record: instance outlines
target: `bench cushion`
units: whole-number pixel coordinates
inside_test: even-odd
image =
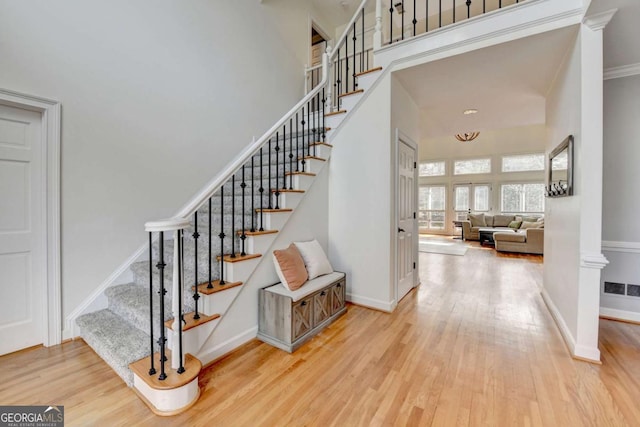
[[[318,277],[307,282],[300,288],[294,291],[290,291],[281,283],[265,288],[265,291],[271,292],[291,298],[293,302],[298,301],[340,279],[345,277],[345,273],[339,272],[333,272],[328,274]]]

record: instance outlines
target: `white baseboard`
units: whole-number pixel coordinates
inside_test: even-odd
[[[545,303],[555,322],[571,354],[575,354],[576,343],[574,338],[559,311],[551,299],[546,290],[547,289],[541,289],[541,294]]]
[[[102,309],[107,308],[107,300],[104,295],[104,291],[111,286],[122,283],[125,279],[132,280],[131,273],[129,267],[147,252],[148,244],[145,243],[132,255],[127,259],[86,299],[71,313],[66,318],[63,327],[63,339],[73,338],[80,335],[76,327],[75,320],[81,315]]]
[[[600,363],[600,353],[599,349],[576,344],[575,339],[571,333],[561,314],[546,291],[546,289],[542,289],[541,292],[542,297],[550,312],[572,356],[579,359],[596,363]]]
[[[383,301],[370,298],[353,294],[347,293],[346,300],[354,304],[390,313],[394,311],[395,305],[395,300],[391,301]]]
[[[636,323],[640,323],[640,313],[604,307],[600,307],[600,315],[610,318],[618,320],[632,322]]]
[[[242,345],[256,338],[258,330],[258,325],[251,328],[217,345],[200,351],[197,356],[200,361],[205,365],[222,357],[236,349]]]

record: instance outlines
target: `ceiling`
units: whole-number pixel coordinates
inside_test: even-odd
[[[421,110],[421,137],[428,139],[467,131],[493,129],[545,123],[545,97],[567,50],[576,37],[576,28],[572,27],[545,33],[424,64],[394,73]],[[463,111],[471,108],[479,109],[479,113],[472,115],[462,115]]]
[[[637,44],[640,40],[640,0],[593,0],[588,10],[588,15],[606,11],[617,8],[618,10],[604,30],[603,34],[604,48],[604,69],[635,64],[640,64],[640,49]]]

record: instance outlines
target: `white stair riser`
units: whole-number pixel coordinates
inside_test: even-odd
[[[250,276],[261,259],[260,257],[252,259],[234,263],[226,262],[223,263],[224,272],[225,270],[224,280],[228,282],[246,282]]]
[[[326,117],[325,118],[326,126],[331,128],[333,129],[337,128],[342,121],[343,121],[346,116],[346,113],[343,113],[334,115]]]
[[[382,70],[374,72],[368,73],[359,77],[358,78],[358,88],[360,89],[364,89],[365,92],[369,89],[379,76],[381,72],[381,71]]]
[[[305,162],[305,172],[315,173],[315,174],[319,173],[323,166],[325,165],[326,161],[324,161],[313,159],[306,159]],[[315,150],[316,156],[317,157],[321,157],[317,155],[318,150],[317,149],[320,146],[316,146],[316,152]],[[312,156],[314,153],[314,151],[312,147]]]
[[[236,287],[209,295],[201,295],[201,301],[203,301],[203,310],[207,315],[220,314],[222,317],[241,290],[243,286],[236,286]],[[205,343],[207,336],[200,344]],[[217,322],[217,320],[212,322],[210,323]]]
[[[364,93],[360,93],[356,94],[347,96],[341,98],[341,108],[347,111],[351,111],[359,101]]]
[[[293,187],[296,189],[303,190],[307,191],[310,187],[314,180],[315,176],[301,175],[295,175],[293,181]],[[274,228],[268,228],[270,229],[274,229]],[[276,228],[275,229],[279,229],[280,228]]]
[[[286,208],[295,209],[304,196],[305,193],[290,193],[280,193],[279,200],[279,206],[282,208]],[[275,202],[275,194],[274,196],[274,204]]]
[[[288,219],[291,213],[292,212],[277,212],[275,213],[266,213],[262,214],[262,218],[263,222],[262,227],[266,230],[281,230]],[[260,214],[258,214],[258,221],[260,221]]]
[[[197,354],[203,344],[211,334],[220,320],[220,318],[216,319],[183,332],[183,354]],[[167,342],[168,348],[172,348],[174,341],[178,339],[177,332],[175,332],[171,329],[167,327]],[[216,314],[216,312],[207,312],[203,306],[201,313],[209,315]],[[209,297],[205,295],[201,295],[200,301],[202,302],[204,298],[202,297]]]
[[[257,253],[264,254],[271,246],[277,235],[278,234],[266,234],[264,235],[248,236],[245,242],[246,244],[246,252],[253,254]]]
[[[331,147],[329,147],[325,145],[319,145],[315,146],[315,152],[317,157],[321,157],[322,158],[327,159],[330,157],[331,153]]]
[[[134,373],[134,386],[158,412],[169,414],[178,411],[191,405],[199,396],[198,377],[181,387],[172,389],[164,390],[153,389]]]

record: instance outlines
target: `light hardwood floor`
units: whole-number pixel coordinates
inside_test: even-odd
[[[447,426],[452,425],[496,426],[631,426],[640,424],[640,326],[601,320],[602,366],[572,360],[537,290],[542,277],[542,257],[497,254],[494,250],[476,245],[463,256],[420,254],[421,286],[406,296],[392,315],[350,305],[348,313],[292,355],[254,340],[207,369],[201,377],[202,398],[187,412],[171,418],[155,417],[135,395],[81,339],[50,349],[41,348],[0,357],[0,404],[64,404],[67,426],[172,426],[327,426],[386,425]]]

